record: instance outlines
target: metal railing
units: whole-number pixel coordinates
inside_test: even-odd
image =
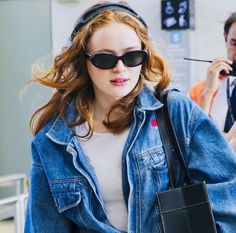
[[[26,205],[28,197],[28,193],[27,176],[24,174],[11,174],[13,175],[0,176],[0,188],[5,187],[13,187],[14,189],[14,194],[12,194],[6,197],[2,198],[0,198],[0,221],[5,219],[12,218],[14,219],[15,228],[15,232],[18,233],[23,233],[24,230],[25,214]]]

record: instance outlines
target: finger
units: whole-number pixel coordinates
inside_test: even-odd
[[[222,63],[220,62],[226,63],[230,65],[234,62],[233,61],[227,58],[218,58],[214,59],[212,63],[217,64],[218,63]]]
[[[225,71],[223,73],[229,74],[228,73],[233,70],[232,68],[228,63],[224,62],[219,62],[217,63],[212,67],[215,68],[217,72]]]

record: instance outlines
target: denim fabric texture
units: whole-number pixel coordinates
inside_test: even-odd
[[[32,142],[32,158],[31,187],[28,204],[25,229],[25,233],[98,233],[119,233],[123,232],[114,227],[107,218],[103,200],[96,175],[72,129],[66,125],[59,116],[44,127],[35,137]],[[193,178],[194,184],[205,180],[217,227],[218,233],[236,233],[236,155],[224,137],[211,120],[201,109],[186,96],[178,92],[171,92],[169,99],[170,114],[189,170]],[[128,233],[160,233],[159,216],[156,200],[156,192],[169,189],[169,179],[162,141],[161,141],[154,111],[163,105],[155,98],[152,91],[145,86],[137,100],[134,112],[134,117],[122,156],[122,169],[123,191],[128,213]],[[69,104],[67,118],[71,120],[76,117],[73,104]],[[176,161],[178,182],[183,184],[184,178],[178,163]]]

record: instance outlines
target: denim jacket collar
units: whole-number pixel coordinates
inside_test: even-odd
[[[141,111],[152,111],[157,109],[161,107],[162,105],[163,104],[159,102],[154,95],[154,91],[149,88],[145,85],[143,90],[141,92],[137,99],[137,103],[136,104],[137,108]]]
[[[49,138],[57,144],[66,145],[70,142],[71,139],[74,135],[73,129],[67,125],[60,115],[59,115],[53,123],[52,123],[50,128],[46,134],[48,138]],[[162,105],[155,97],[153,91],[145,85],[143,89],[137,99],[136,105],[135,109],[136,108],[138,112],[155,110],[161,107]],[[72,100],[68,105],[67,113],[66,118],[67,121],[74,121],[75,119],[76,113],[77,111],[75,107],[75,100]]]

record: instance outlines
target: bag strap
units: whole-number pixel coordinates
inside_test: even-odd
[[[175,188],[177,185],[176,178],[174,157],[176,157],[179,161],[184,172],[186,176],[186,183],[188,184],[192,184],[192,179],[185,162],[183,154],[178,141],[176,135],[169,112],[168,105],[168,96],[171,91],[179,91],[175,89],[169,89],[171,90],[167,90],[157,93],[156,92],[156,97],[163,103],[163,107],[157,110],[155,113],[158,120],[158,124],[163,145],[167,163],[170,180],[170,182],[171,188]]]

